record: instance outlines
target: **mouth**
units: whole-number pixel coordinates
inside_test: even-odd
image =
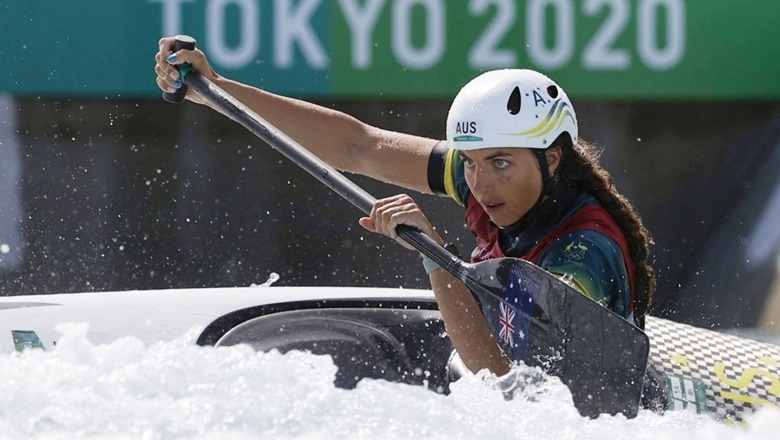
[[[484,203],[480,202],[484,210],[489,214],[492,212],[496,212],[500,210],[504,205],[504,203]]]

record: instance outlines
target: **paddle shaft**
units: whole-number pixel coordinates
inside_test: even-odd
[[[230,117],[351,203],[365,214],[370,214],[376,199],[341,173],[307,150],[272,124],[244,105],[193,69],[185,65],[180,68],[183,83],[191,87],[221,111]],[[396,229],[398,235],[415,248],[455,276],[468,284],[475,282],[470,265],[455,257],[431,238],[416,228],[400,224]]]

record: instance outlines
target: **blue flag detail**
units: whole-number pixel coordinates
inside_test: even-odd
[[[508,276],[508,280],[503,284],[502,295],[502,301],[495,306],[485,305],[484,311],[490,327],[503,349],[508,353],[513,353],[521,359],[527,359],[531,338],[530,328],[541,286],[534,280],[525,276],[517,267],[511,267]]]

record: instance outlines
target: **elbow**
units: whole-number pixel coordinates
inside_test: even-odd
[[[377,147],[379,143],[377,134],[378,129],[362,122],[355,120],[351,127],[344,143],[346,150],[341,169],[343,171],[365,175],[371,175],[371,169],[377,166],[372,160],[372,153]]]

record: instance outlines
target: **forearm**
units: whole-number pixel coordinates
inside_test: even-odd
[[[310,151],[338,170],[365,175],[386,182],[423,192],[430,192],[427,183],[427,167],[428,157],[436,141],[406,134],[387,131],[368,125],[345,113],[304,101],[281,96],[227,79],[218,77],[217,85]]]
[[[508,373],[511,367],[511,362],[500,349],[474,297],[465,285],[450,274],[443,270],[436,270],[429,275],[436,299],[445,322],[445,326],[454,347],[467,367],[474,373],[486,368],[495,374],[502,375]]]

